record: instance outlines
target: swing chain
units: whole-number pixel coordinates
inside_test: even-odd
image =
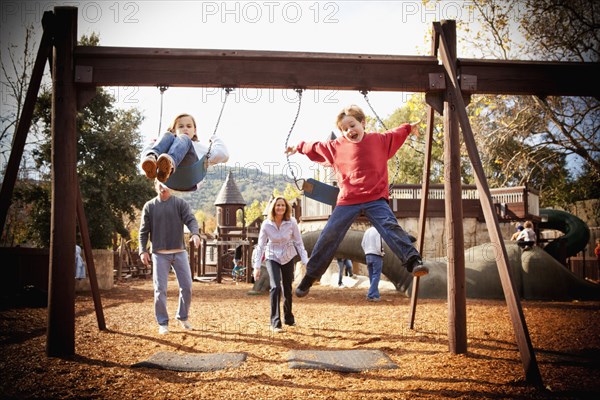
[[[206,159],[208,163],[208,161],[210,156],[213,140],[212,142],[212,137],[216,135],[221,118],[222,115],[229,95],[233,90],[233,88],[226,87],[225,89],[224,87],[225,93],[225,97],[223,101],[221,109],[215,126],[213,134],[209,140],[209,146],[206,155]]]
[[[371,104],[368,97],[368,92],[367,90],[363,90],[359,93],[363,94],[363,96],[366,102],[382,127],[387,131],[388,129],[384,122],[383,121],[379,116]]]
[[[156,86],[160,91],[160,116],[157,137],[160,137],[162,126],[163,108],[164,92],[169,88],[168,85],[160,84]]]
[[[290,162],[289,155],[287,152],[288,144],[289,140],[299,116],[301,108],[302,98],[303,89],[299,88],[294,89],[298,95],[298,105],[296,114],[290,129],[286,138],[285,145],[286,157],[289,169],[295,184],[298,189],[301,190],[303,189],[298,185],[299,180],[296,176]]]
[[[366,102],[375,116],[383,128],[387,131],[388,129],[384,122],[379,116],[371,104],[368,97],[368,91],[363,89],[360,93],[362,94]],[[395,159],[397,167],[395,172],[390,181],[389,186],[389,192],[391,196],[393,183],[396,179],[400,171],[400,161],[397,153],[396,152]]]

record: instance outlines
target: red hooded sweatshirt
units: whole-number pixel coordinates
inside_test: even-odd
[[[311,160],[327,167],[332,167],[336,172],[337,180],[340,191],[337,201],[337,205],[352,205],[389,197],[387,162],[398,150],[403,145],[411,130],[410,124],[404,124],[384,133],[365,133],[362,140],[358,143],[354,143],[341,136],[334,140],[323,142],[300,142],[297,147],[298,152],[305,155]]]

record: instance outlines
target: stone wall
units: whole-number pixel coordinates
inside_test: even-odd
[[[425,242],[423,254],[423,258],[433,260],[437,260],[446,256],[446,243],[445,218],[427,218],[425,226]],[[474,218],[464,218],[463,223],[465,250],[469,248],[491,242],[486,224]],[[404,230],[416,237],[418,232],[418,218],[401,218],[398,222]],[[326,221],[310,221],[300,223],[300,229],[302,233],[314,231],[323,229]],[[507,223],[500,223],[500,228],[503,238],[509,240],[514,231],[514,225]],[[366,230],[371,224],[367,221],[362,222],[355,222],[350,229],[359,230]]]
[[[99,290],[110,290],[113,288],[114,280],[114,260],[113,251],[109,250],[92,250],[97,278]],[[86,267],[86,278],[78,280],[75,280],[75,288],[76,292],[90,291],[91,289],[88,275],[87,274],[87,264]],[[85,255],[82,250],[82,255],[85,263]]]

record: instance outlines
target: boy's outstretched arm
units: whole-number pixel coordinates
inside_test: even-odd
[[[417,137],[421,136],[420,135],[419,131],[419,127],[420,121],[415,122],[410,124],[411,128],[411,132],[409,132],[413,134]]]

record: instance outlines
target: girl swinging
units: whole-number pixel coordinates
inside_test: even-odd
[[[211,137],[209,148],[198,142],[196,120],[189,114],[184,113],[176,116],[168,130],[163,135],[160,140],[151,147],[146,148],[142,153],[141,167],[149,179],[157,178],[161,182],[166,183],[169,187],[169,179],[179,167],[188,167],[198,162],[205,155],[207,159],[207,166],[227,162],[229,157],[228,151],[222,140],[215,135]],[[186,191],[193,191],[200,187],[201,182],[189,181],[182,187],[170,187],[175,190]]]

